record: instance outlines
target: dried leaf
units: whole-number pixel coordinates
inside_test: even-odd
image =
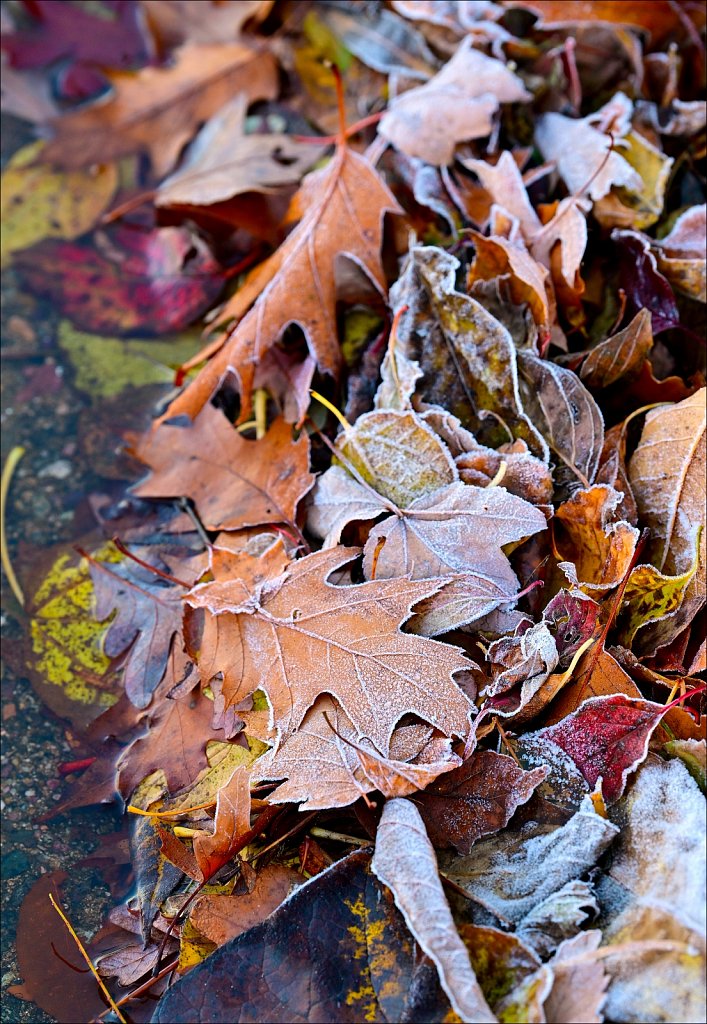
[[[425,42],[424,37],[404,20],[389,10],[381,9],[373,16],[365,16],[364,12],[331,7],[321,9],[320,16],[324,22],[354,56],[373,69],[384,74],[402,73],[406,78],[426,81],[434,72],[439,63]]]
[[[337,447],[360,474],[378,493],[402,508],[406,508],[419,499],[455,481],[458,475],[449,451],[437,435],[413,411],[381,410],[359,416],[355,426],[338,438]]]
[[[192,363],[216,352],[214,357],[169,408],[167,418],[185,412],[193,419],[209,399],[227,371],[236,371],[241,397],[241,419],[248,418],[251,391],[265,373],[272,389],[272,363],[276,358],[276,346],[286,327],[295,322],[304,332],[311,354],[285,407],[291,420],[302,419],[309,403],[309,388],[315,360],[323,372],[336,376],[341,362],[335,319],[336,286],[335,259],[341,254],[361,267],[381,294],[386,284],[380,257],[384,213],[400,212],[398,204],[368,162],[342,144],[327,167],[308,176],[291,209],[305,212],[299,224],[283,244],[250,278],[222,310],[221,321],[239,320],[236,329],[228,329]]]
[[[664,574],[676,576],[687,572],[694,562],[695,524],[702,524],[697,570],[687,588],[682,603],[681,622],[691,621],[705,602],[705,575],[707,571],[707,530],[705,526],[705,388],[676,405],[652,410],[647,414],[640,442],[629,464],[629,476],[642,522],[651,529],[651,539],[646,552],[654,566]]]
[[[206,120],[238,91],[245,91],[250,101],[274,98],[277,90],[275,62],[269,54],[252,49],[239,42],[211,44],[186,44],[175,52],[172,66],[143,68],[136,74],[117,72],[107,73],[115,92],[106,102],[66,114],[54,122],[55,138],[43,149],[43,160],[69,169],[104,162],[138,150],[149,152],[156,174],[162,176],[170,170],[196,125]]]
[[[379,133],[408,155],[436,165],[450,164],[454,159],[454,145],[462,140],[478,138],[490,134],[493,116],[501,103],[524,101],[530,98],[520,79],[501,62],[473,49],[471,39],[466,39],[459,47],[450,61],[426,84],[412,89],[393,100],[379,125]]]
[[[621,379],[634,377],[641,368],[653,346],[653,338],[650,313],[645,309],[641,309],[625,329],[600,344],[591,350],[581,367],[580,376],[587,387],[594,389],[605,388]]]
[[[183,588],[170,584],[139,566],[126,560],[109,567],[99,562],[92,562],[90,568],[95,594],[94,616],[100,621],[106,620],[111,613],[116,612],[103,641],[104,652],[112,659],[130,648],[124,674],[125,693],[137,708],[147,707],[166,670],[172,637],[180,631],[183,612]],[[204,560],[200,555],[182,564],[181,569],[190,582],[199,577]]]
[[[349,855],[296,890],[269,919],[216,950],[208,960],[168,990],[152,1019],[157,1024],[216,1019],[225,1015],[236,1024],[244,1024],[255,1015],[282,1024],[310,1024],[329,1019],[355,1024],[368,1015],[372,1020],[393,1021],[430,1013],[426,997],[434,987],[419,984],[429,976],[418,964],[414,944],[388,891],[380,886],[368,870],[370,854],[364,851]],[[442,1003],[432,1014],[442,1016],[449,1008]],[[263,966],[274,961],[279,965],[274,973]]]
[[[705,897],[704,842],[703,837],[704,797],[679,761],[662,762],[653,757],[642,767],[624,803],[625,822],[606,881],[600,885],[600,900],[606,890],[612,892],[604,925],[604,942],[617,947],[615,954],[604,961],[611,978],[605,1010],[608,1019],[635,1022],[648,1019],[660,1022],[699,1020],[705,1015],[704,988],[699,981],[704,972]],[[622,942],[646,942],[644,948],[621,950]],[[658,949],[660,939],[675,943],[673,950]]]
[[[538,120],[535,133],[535,138],[545,160],[554,161],[563,180],[571,194],[580,195],[585,192],[594,201],[606,196],[612,187],[618,186],[639,193],[643,184],[641,177],[621,154],[621,149],[612,150],[612,138],[604,131],[593,127],[594,122],[606,123],[607,119],[614,120],[614,106],[621,106],[620,118],[625,119],[630,115],[632,103],[620,92],[605,107],[583,119],[573,119],[557,113],[544,114]]]
[[[556,724],[534,733],[526,733],[520,742],[525,757],[532,749],[539,758],[545,748],[560,748],[581,772],[591,788],[602,778],[601,791],[606,803],[614,802],[623,794],[627,779],[646,758],[651,735],[668,710],[665,706],[642,699],[617,694],[592,698],[584,701],[577,710]]]
[[[638,529],[617,517],[617,510],[621,500],[620,493],[605,485],[596,485],[590,488],[578,490],[556,510],[554,524],[554,541],[557,552],[563,560],[572,562],[575,567],[580,589],[592,597],[597,598],[618,585],[629,570],[640,533]]]
[[[544,1004],[548,1024],[561,1024],[570,1020],[579,1024],[602,1024],[603,1018],[601,1011],[606,999],[606,991],[609,981],[601,961],[581,958],[596,951],[602,941],[602,933],[598,930],[591,930],[566,940],[560,945],[549,963],[553,973],[552,989]]]
[[[575,880],[568,883],[540,903],[521,919],[516,928],[516,933],[523,942],[545,959],[551,955],[563,941],[581,933],[580,928],[590,915],[598,914],[599,909],[592,884],[584,881]]]
[[[658,630],[649,630],[647,641],[653,653],[658,646],[665,646],[685,627],[686,621],[680,611],[687,588],[698,568],[699,550],[696,550],[694,562],[686,572],[677,576],[668,576],[661,573],[651,565],[639,565],[632,570],[623,595],[619,628],[619,640],[626,648],[631,648],[638,631],[655,623],[662,627]],[[644,632],[640,632],[638,640],[639,647],[643,647]],[[691,615],[687,622],[693,621]]]
[[[303,881],[302,876],[291,869],[279,864],[268,864],[258,872],[253,889],[237,895],[211,893],[197,899],[190,914],[190,920],[198,930],[212,942],[220,946],[263,921],[284,902],[293,889]]]
[[[355,549],[338,548],[310,555],[292,564],[285,574],[248,606],[242,605],[244,588],[239,581],[206,583],[192,590],[187,598],[189,605],[206,608],[217,617],[224,644],[222,664],[218,668],[224,672],[223,692],[229,705],[237,703],[258,688],[265,690],[272,708],[272,725],[284,736],[299,726],[305,714],[320,693],[327,691],[338,699],[360,735],[368,737],[386,755],[394,726],[405,713],[416,713],[448,736],[465,733],[469,703],[452,679],[452,673],[468,666],[466,659],[454,647],[399,632],[399,626],[409,615],[411,606],[438,588],[438,581],[391,580],[336,587],[326,579],[356,554]],[[242,612],[227,612],[228,606],[248,608]],[[326,676],[319,671],[322,663],[328,666]]]
[[[505,827],[518,806],[526,802],[547,773],[547,769],[539,768],[524,773],[512,758],[481,749],[473,754],[459,767],[442,779],[433,783],[414,801],[420,812],[431,842],[438,848],[454,847],[459,854],[468,854],[476,841]]]
[[[231,859],[234,846],[238,841],[250,828],[250,772],[242,766],[236,769],[226,784],[219,790],[217,795],[213,834],[197,834],[193,840],[193,849],[195,858],[204,879],[209,879],[225,864]]]
[[[701,302],[707,302],[705,235],[707,206],[693,206],[679,216],[668,235],[651,244],[656,251],[658,267],[677,291]]]
[[[561,484],[571,490],[576,488],[578,480],[585,489],[592,484],[596,475],[604,439],[604,425],[602,415],[594,400],[574,373],[527,352],[522,352],[519,356],[521,391],[526,408],[560,462],[556,474],[556,487]]]
[[[483,995],[471,966],[468,953],[458,934],[442,888],[434,852],[425,832],[424,824],[416,807],[407,800],[396,799],[386,802],[377,832],[375,851],[371,866],[377,877],[390,888],[410,930],[424,951],[435,963],[442,986],[455,1010],[463,1021],[478,1022],[496,1020]]]
[[[257,441],[245,440],[220,411],[209,404],[202,408],[193,424],[163,422],[137,444],[135,453],[140,460],[151,467],[152,475],[132,491],[140,497],[170,498],[182,495],[192,499],[202,522],[208,530],[232,530],[269,523],[294,523],[297,505],[315,481],[309,471],[309,440],[304,432],[293,442],[291,427],[280,419],[275,421],[262,439]]]
[[[501,548],[545,528],[546,520],[542,512],[501,488],[476,488],[457,482],[411,503],[402,515],[391,516],[371,530],[364,552],[364,574],[381,579],[407,575],[415,579],[453,577],[445,588],[429,598],[419,607],[410,627],[416,632],[433,635],[471,622],[512,599],[517,590],[517,581]]]
[[[323,154],[325,148],[297,142],[285,134],[244,134],[244,123],[249,98],[246,93],[241,93],[222,107],[201,130],[189,148],[178,170],[165,179],[158,188],[155,203],[157,207],[178,205],[205,206],[224,201],[245,192],[267,192],[279,186],[298,183],[303,175]]]

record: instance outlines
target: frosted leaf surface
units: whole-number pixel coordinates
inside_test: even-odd
[[[372,868],[374,874],[391,889],[396,903],[413,935],[423,950],[435,963],[441,984],[455,1010],[464,1022],[494,1022],[496,1018],[486,1002],[471,965],[468,952],[457,931],[440,881],[435,853],[425,831],[424,824],[417,809],[410,801],[398,798],[385,803],[377,833]]]
[[[489,910],[504,923],[517,923],[540,903],[593,866],[619,833],[618,827],[596,814],[590,799],[585,798],[574,816],[564,825],[557,828],[531,823],[519,832],[506,831],[478,842],[470,856],[456,859],[445,868],[445,873],[465,890],[471,898]]]

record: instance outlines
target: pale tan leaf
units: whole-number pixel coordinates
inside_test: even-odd
[[[608,194],[612,187],[619,186],[639,192],[642,186],[642,178],[621,154],[621,148],[612,150],[612,139],[607,133],[594,127],[594,123],[601,118],[607,107],[583,119],[573,119],[557,113],[544,114],[537,121],[535,139],[545,160],[553,160],[557,165],[559,173],[570,192],[578,196],[584,192],[595,201]],[[629,113],[632,105],[622,94],[618,94],[624,100]]]
[[[296,141],[285,134],[244,134],[244,121],[249,100],[246,93],[241,92],[214,115],[201,130],[190,147],[178,170],[163,181],[156,192],[155,206],[188,205],[211,205],[248,191],[268,192],[282,185],[297,183],[305,172],[323,155],[326,148]]]
[[[440,881],[434,849],[426,835],[424,824],[416,807],[408,801],[400,798],[386,802],[377,832],[375,851],[371,866],[374,873],[392,891],[395,901],[414,937],[436,966],[442,986],[454,1009],[464,1022],[495,1022],[496,1018],[486,1002],[471,965],[468,952],[457,931]]]
[[[606,991],[609,981],[601,961],[591,959],[586,955],[596,951],[602,940],[601,930],[590,930],[563,941],[548,964],[553,973],[552,989],[543,1004],[548,1024],[565,1024],[568,1020],[580,1024],[602,1024],[603,1018],[601,1010],[606,998]]]
[[[493,117],[500,104],[528,100],[530,96],[519,78],[501,62],[473,49],[471,39],[466,39],[459,47],[453,57],[430,81],[403,94],[393,101],[379,124],[379,133],[408,155],[419,158],[430,164],[442,165],[452,163],[455,144],[463,140],[482,137],[490,133]]]
[[[353,427],[339,436],[337,446],[365,480],[380,494],[402,508],[408,507],[416,500],[458,480],[458,473],[448,449],[428,425],[411,410],[378,410],[359,417]]]
[[[657,256],[658,267],[671,283],[675,289],[692,298],[707,303],[706,241],[705,243],[707,206],[703,205],[692,207],[680,215],[667,236],[651,244]]]

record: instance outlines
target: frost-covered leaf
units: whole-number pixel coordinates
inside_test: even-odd
[[[604,961],[611,978],[605,1012],[609,1019],[636,1023],[647,1020],[662,1022],[703,1020],[705,1013],[703,977],[705,966],[705,880],[704,797],[680,761],[662,762],[653,756],[641,769],[623,804],[624,823],[608,874],[599,884],[599,897],[606,909],[602,925],[605,942],[617,952]],[[632,949],[621,944],[633,942],[645,944]],[[668,942],[668,948],[661,949],[659,944]]]
[[[639,444],[629,464],[629,475],[642,523],[651,529],[651,537],[646,553],[657,569],[668,575],[680,575],[689,570],[694,561],[695,525],[702,524],[698,568],[685,593],[680,614],[683,622],[690,622],[705,601],[705,575],[707,571],[707,530],[705,526],[705,422],[705,388],[674,406],[665,406],[648,412]]]
[[[455,275],[460,262],[450,254],[431,246],[412,248],[406,268],[391,292],[391,299],[396,307],[407,304],[409,310],[402,315],[398,328],[398,345],[407,356],[419,362],[425,377],[417,390],[426,400],[446,408],[478,436],[480,425],[501,443],[507,440],[507,431],[499,431],[497,422],[483,417],[488,413],[500,416],[514,436],[525,440],[532,453],[546,459],[547,449],[542,437],[523,409],[519,391],[515,346],[509,332],[476,300],[456,290]]]
[[[451,859],[443,865],[445,873],[465,890],[472,899],[489,910],[504,924],[517,924],[543,901],[583,874],[593,866],[619,833],[618,827],[598,815],[589,799],[585,799],[577,812],[565,825],[558,827],[530,823],[517,832],[507,830],[478,842],[468,857]]]
[[[544,1004],[548,1024],[564,1024],[567,1020],[579,1024],[602,1024],[603,1019],[602,1008],[606,999],[606,991],[609,979],[600,960],[592,960],[590,955],[597,950],[602,940],[602,933],[598,929],[579,933],[572,938],[566,939],[557,949],[548,965],[553,971],[553,981],[551,991]]]
[[[219,661],[212,660],[212,670],[224,672],[223,689],[227,707],[238,703],[259,688],[267,694],[272,710],[272,724],[284,737],[297,728],[319,694],[329,692],[339,700],[361,736],[367,736],[383,754],[387,754],[393,728],[403,715],[414,712],[449,736],[464,734],[470,704],[451,676],[470,665],[458,649],[420,637],[403,634],[398,627],[409,617],[411,605],[438,589],[439,581],[401,579],[337,586],[328,581],[330,575],[357,554],[357,549],[338,548],[306,556],[291,565],[284,574],[264,587],[258,599],[240,580],[217,581],[194,588],[187,597],[189,605],[206,608],[220,637]]]
[[[396,799],[386,802],[378,828],[372,870],[383,883],[390,888],[410,930],[424,951],[435,963],[442,986],[455,1010],[464,1022],[492,1022],[496,1019],[487,1004],[473,971],[467,950],[456,929],[440,880],[434,850],[427,837],[422,819],[416,807],[409,800]]]
[[[556,510],[554,522],[554,540],[557,553],[563,560],[573,562],[581,590],[598,599],[621,582],[630,567],[640,531],[618,517],[617,510],[621,502],[621,494],[607,485],[595,485],[589,488],[578,490]]]
[[[379,133],[404,152],[432,164],[443,165],[453,162],[455,144],[460,141],[482,137],[490,133],[494,116],[500,104],[528,100],[530,96],[517,76],[501,62],[474,49],[470,39],[465,39],[450,61],[427,83],[412,89],[393,100],[379,125]]]

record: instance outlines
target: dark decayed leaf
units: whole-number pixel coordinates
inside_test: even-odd
[[[223,285],[223,273],[203,240],[186,228],[169,227],[151,230],[120,227],[106,233],[100,232],[81,241],[70,242],[49,238],[16,255],[15,262],[28,289],[50,299],[79,329],[105,335],[158,335],[183,328],[192,322],[213,303]]]
[[[476,752],[460,767],[428,786],[425,792],[413,798],[419,809],[430,839],[436,847],[454,847],[460,854],[468,854],[477,839],[504,828],[519,805],[526,802],[549,770],[543,766],[525,773],[512,758],[489,751],[481,750]]]
[[[182,871],[166,859],[161,850],[159,819],[135,814],[131,819],[130,844],[132,865],[135,873],[137,896],[143,940],[147,941],[154,921],[164,900],[173,892],[183,877]]]
[[[298,889],[269,919],[219,948],[205,962],[168,990],[155,1011],[152,1024],[176,1024],[198,1020],[200,1024],[237,1023],[260,1019],[285,1024],[307,1024],[329,1020],[355,1023],[364,1018],[377,1023],[415,1018],[415,999],[427,994],[414,984],[419,976],[413,942],[391,896],[369,872],[370,852],[362,851],[351,854]],[[445,1012],[445,1001],[432,1001],[430,1020],[441,1020]]]

